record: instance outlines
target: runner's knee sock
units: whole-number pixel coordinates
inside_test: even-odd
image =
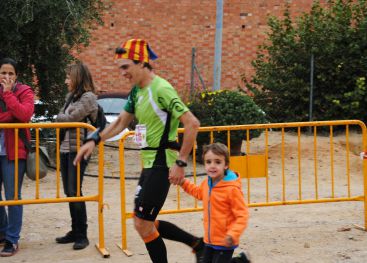
[[[167,263],[167,254],[166,247],[163,241],[157,230],[150,235],[144,239],[145,244],[151,259],[153,263]]]
[[[200,242],[201,238],[194,236],[173,224],[169,222],[160,220],[156,220],[154,223],[161,237],[167,239],[180,242],[185,244],[191,247],[196,251],[196,247]]]

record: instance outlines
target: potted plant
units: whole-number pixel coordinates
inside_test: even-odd
[[[237,125],[267,123],[265,114],[261,109],[252,99],[251,97],[241,91],[221,90],[211,92],[205,91],[196,95],[188,104],[188,106],[193,113],[199,120],[202,127],[207,126],[220,126]],[[242,141],[246,139],[246,131],[241,130],[237,131],[231,131],[231,155],[239,155],[241,149]],[[199,133],[197,138],[198,150],[198,160],[201,160],[201,149],[203,145],[210,143],[210,133]],[[222,132],[214,132],[214,141],[227,144],[227,131]],[[260,136],[262,130],[250,130],[250,139]]]

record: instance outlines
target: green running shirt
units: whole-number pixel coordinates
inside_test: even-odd
[[[131,91],[127,102],[124,108],[128,113],[134,114],[137,119],[139,124],[146,124],[146,140],[149,147],[158,147],[162,136],[168,115],[167,112],[171,113],[170,119],[171,117],[170,128],[168,138],[169,141],[175,141],[177,138],[177,131],[179,124],[179,119],[183,114],[189,110],[179,97],[176,91],[168,81],[156,75],[148,87],[141,88],[135,85]],[[156,157],[157,150],[143,150],[141,153],[144,168],[151,168]],[[177,158],[178,152],[167,148],[166,153],[167,166],[171,167]]]

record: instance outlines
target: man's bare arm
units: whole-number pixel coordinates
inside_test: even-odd
[[[196,117],[190,112],[186,112],[181,116],[180,121],[183,123],[184,127],[183,143],[182,144],[178,159],[182,160],[186,162],[195,142],[198,131],[199,126],[200,128],[200,123]]]
[[[118,134],[126,128],[134,118],[134,115],[127,112],[126,111],[122,111],[117,119],[104,129],[99,135],[101,139],[101,141],[104,141]],[[86,142],[79,150],[74,160],[74,165],[81,161],[82,158],[87,159],[92,153],[96,145],[95,141],[91,140],[91,141]]]
[[[180,121],[184,124],[184,132],[183,141],[179,155],[178,159],[187,162],[188,158],[193,146],[197,136],[198,130],[200,123],[194,115],[190,112],[186,112],[180,117]],[[181,183],[184,177],[184,168],[174,165],[170,171],[169,179],[172,184],[176,185]]]
[[[126,128],[127,128],[129,124],[133,121],[134,117],[134,115],[129,113],[125,111],[122,111],[117,119],[108,126],[100,133],[101,141],[104,141],[118,134]]]

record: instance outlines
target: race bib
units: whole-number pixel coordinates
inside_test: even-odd
[[[147,132],[146,125],[144,124],[137,124],[135,128],[135,135],[134,140],[138,147],[140,148],[144,148],[148,146],[147,142],[146,141],[146,136]]]

